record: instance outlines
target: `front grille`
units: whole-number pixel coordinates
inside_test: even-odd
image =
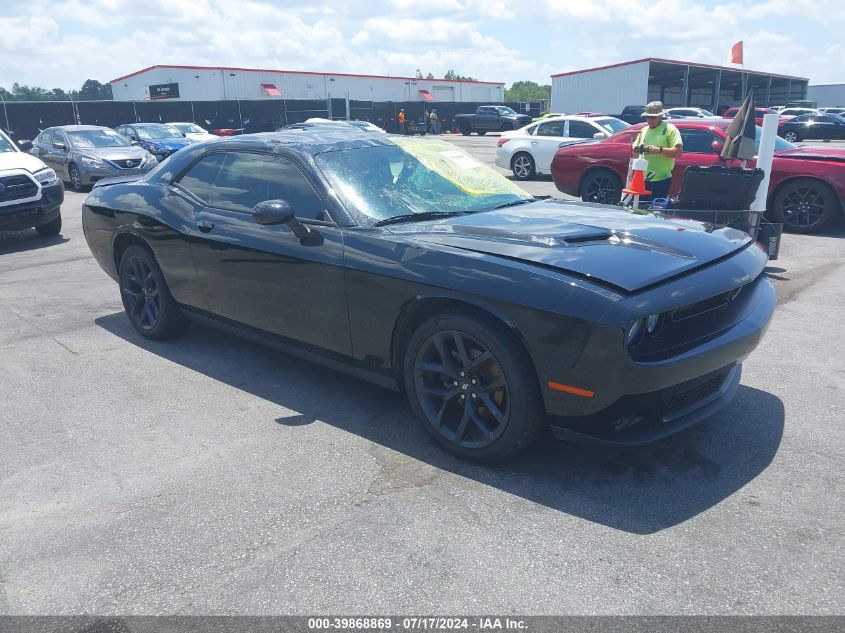
[[[38,186],[31,177],[21,174],[0,177],[0,202],[5,202],[28,198],[35,196],[38,190]]]
[[[729,304],[732,300],[736,298],[742,289],[742,286],[709,298],[677,309],[670,312],[670,317],[672,321],[676,322],[695,317],[710,311],[721,308]]]
[[[678,385],[667,390],[664,403],[664,415],[670,417],[674,414],[689,408],[716,393],[723,385],[729,373],[731,368],[724,368],[711,377],[700,378]]]
[[[106,162],[108,162],[116,167],[121,169],[138,168],[141,164],[143,159],[139,158],[135,159],[128,159],[110,160]]]

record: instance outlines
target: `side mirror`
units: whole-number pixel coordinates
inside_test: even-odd
[[[253,219],[256,223],[264,225],[275,225],[288,223],[295,218],[294,213],[288,202],[281,200],[269,200],[262,202],[255,206]]]
[[[67,146],[65,143],[59,142],[55,142],[52,144],[55,149],[57,149],[65,151],[67,150]]]
[[[301,223],[296,217],[289,203],[284,200],[269,200],[260,203],[254,207],[254,221],[259,224],[266,225],[272,225],[287,224],[294,235],[299,238],[301,244],[305,246],[317,246],[323,243],[322,235],[318,232]]]
[[[33,148],[33,144],[31,140],[19,140],[18,145],[22,150],[27,151],[31,150]]]
[[[140,141],[136,140],[131,140],[130,143],[135,146],[140,146]]]
[[[714,141],[710,144],[716,154],[720,154],[724,148],[724,143],[720,141]]]
[[[599,140],[602,139],[607,138],[607,134],[603,132],[598,132],[593,135],[593,139]]]

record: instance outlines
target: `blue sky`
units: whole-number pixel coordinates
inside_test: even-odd
[[[537,0],[527,3],[510,0],[312,0],[308,1],[232,0],[4,0],[0,28],[0,85],[9,88],[13,82],[50,88],[78,88],[87,77],[106,81],[155,64],[217,65],[374,74],[409,75],[417,69],[440,76],[449,69],[489,81],[531,80],[549,84],[549,74],[645,57],[662,57],[696,62],[727,65],[731,45],[741,38],[745,43],[745,67],[750,69],[809,77],[811,84],[845,83],[845,3],[840,0],[773,0],[753,2],[683,2],[676,0]]]

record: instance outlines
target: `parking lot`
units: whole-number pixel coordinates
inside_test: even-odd
[[[413,420],[403,396],[211,329],[195,325],[180,339],[158,343],[140,338],[124,316],[117,288],[91,257],[81,226],[82,194],[66,193],[63,231],[59,238],[39,238],[33,230],[0,234],[0,394],[0,614],[303,614],[324,613],[719,614],[837,614],[845,600],[842,524],[845,416],[845,224],[821,236],[786,235],[769,273],[778,291],[778,308],[763,345],[746,361],[740,390],[731,406],[689,431],[635,450],[584,446],[546,440],[518,460],[490,467],[458,461],[437,449]],[[443,137],[492,164],[496,137]],[[535,195],[558,195],[550,178],[524,185]]]

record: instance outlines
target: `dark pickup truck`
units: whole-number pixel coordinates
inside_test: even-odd
[[[454,116],[454,122],[462,134],[467,136],[474,132],[483,135],[490,131],[497,132],[518,129],[532,122],[531,116],[520,114],[506,106],[490,106],[478,106],[475,114],[458,114]]]
[[[646,120],[641,116],[645,109],[645,105],[635,105],[631,106],[626,106],[620,114],[616,114],[608,115],[620,119],[630,124],[635,124],[644,122]]]

